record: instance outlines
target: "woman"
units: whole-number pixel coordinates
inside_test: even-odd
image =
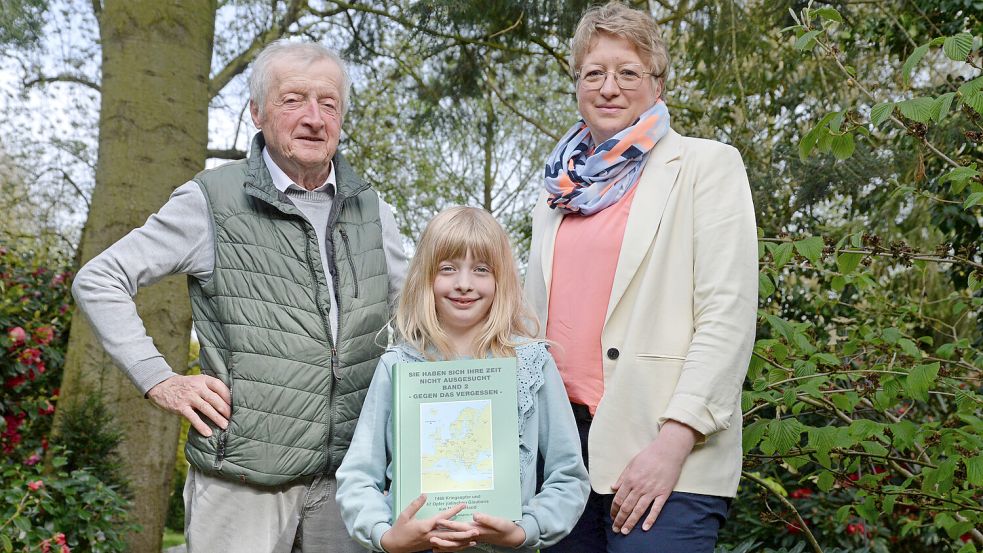
[[[680,136],[669,127],[669,112],[662,98],[669,54],[650,15],[614,2],[587,10],[573,38],[572,58],[580,120],[562,139],[547,162],[545,191],[535,210],[526,291],[549,340],[577,419],[593,491],[585,512],[572,533],[549,552],[711,552],[739,481],[741,464],[741,388],[753,342],[756,313],[757,271],[756,229],[747,176],[738,150],[717,142]]]

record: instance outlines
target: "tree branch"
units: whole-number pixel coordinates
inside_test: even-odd
[[[39,76],[33,79],[23,81],[22,85],[25,89],[40,85],[45,85],[57,82],[65,82],[83,85],[97,92],[101,92],[100,85],[81,76],[65,73],[52,76]]]
[[[270,28],[256,36],[247,48],[229,62],[209,80],[209,96],[214,97],[234,78],[245,70],[261,50],[273,42],[285,36],[290,26],[298,20],[303,12],[301,8],[306,6],[306,0],[290,0],[286,13],[280,21],[274,21]]]

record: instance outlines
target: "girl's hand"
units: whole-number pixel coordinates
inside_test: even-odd
[[[465,523],[449,521],[467,506],[462,503],[426,519],[414,519],[415,515],[426,502],[426,496],[421,494],[400,513],[391,529],[384,534],[381,540],[382,547],[389,553],[410,553],[432,548],[436,551],[456,551],[475,545],[474,539],[479,532]]]
[[[525,531],[513,521],[493,516],[478,512],[473,514],[473,527],[478,530],[477,540],[489,544],[514,548],[525,542],[526,538]]]

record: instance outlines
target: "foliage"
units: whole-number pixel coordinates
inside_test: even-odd
[[[119,491],[113,450],[119,439],[109,430],[113,427],[102,406],[89,401],[77,406],[65,424],[70,434],[66,443],[49,446],[48,441],[58,400],[71,303],[69,290],[71,275],[58,257],[39,256],[37,251],[15,251],[0,245],[0,346],[6,352],[0,359],[0,378],[4,391],[0,405],[3,422],[0,428],[0,447],[4,451],[0,469],[0,551],[123,551],[122,532],[131,530],[126,511],[130,503]]]
[[[898,160],[891,173],[879,175],[880,189],[867,183],[825,205],[825,220],[844,201],[869,195],[865,231],[844,223],[833,228],[812,227],[828,236],[784,235],[761,239],[760,328],[741,405],[745,411],[745,480],[734,517],[736,530],[724,532],[724,542],[752,538],[771,547],[809,546],[817,552],[834,545],[853,551],[975,551],[982,542],[983,429],[981,383],[983,355],[979,316],[983,309],[983,274],[979,246],[983,182],[974,160],[980,157],[980,64],[980,37],[964,32],[918,41],[897,70],[898,91],[858,71],[860,47],[875,51],[863,29],[849,28],[844,22],[858,19],[826,6],[793,13],[791,48],[817,54],[820,61],[835,70],[846,91],[833,111],[821,113],[799,140],[799,155],[804,161],[815,154],[845,163],[864,147],[864,155]],[[948,65],[918,66],[925,56],[948,59]],[[959,75],[957,81],[932,74],[937,66]]]
[[[130,504],[118,491],[104,483],[87,470],[79,469],[70,472],[64,469],[67,458],[59,453],[52,460],[53,471],[43,472],[40,465],[30,466],[6,464],[3,470],[3,484],[0,488],[0,551],[44,552],[67,553],[71,551],[116,552],[125,550],[124,532],[136,529],[128,522],[127,510]]]

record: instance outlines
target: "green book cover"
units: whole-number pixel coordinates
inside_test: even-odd
[[[468,507],[455,518],[468,520],[475,510],[514,521],[521,519],[521,493],[520,489],[516,358],[492,358],[486,359],[428,362],[400,363],[393,368],[394,468],[392,488],[394,495],[394,518],[422,493],[427,494],[427,501],[416,518],[428,518],[459,503],[465,503]]]

